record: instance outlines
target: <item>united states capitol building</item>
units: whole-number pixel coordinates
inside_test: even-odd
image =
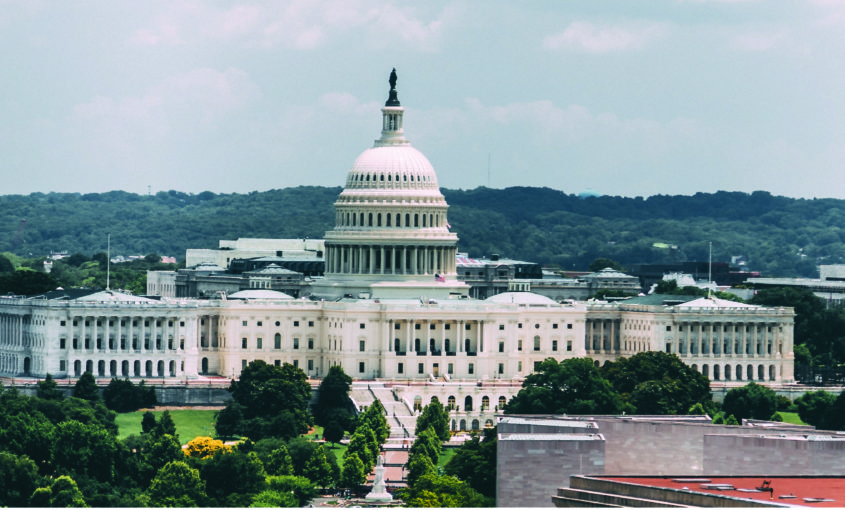
[[[518,288],[483,299],[470,298],[470,286],[457,277],[458,236],[450,230],[446,204],[431,163],[404,137],[404,112],[393,86],[382,112],[381,136],[355,160],[335,205],[335,226],[320,245],[325,263],[325,277],[311,279],[297,297],[258,285],[235,293],[222,292],[204,299],[175,297],[145,298],[107,290],[93,293],[57,290],[38,297],[0,297],[0,376],[74,378],[89,370],[96,378],[145,378],[151,385],[216,377],[235,378],[253,359],[275,364],[291,363],[317,379],[335,364],[356,379],[403,384],[402,399],[426,404],[433,396],[467,410],[496,408],[518,391],[521,380],[546,358],[592,357],[598,364],[640,352],[659,350],[673,353],[714,381],[793,382],[793,309],[767,308],[707,298],[677,303],[649,302],[644,298],[612,303],[558,300]],[[256,281],[272,277],[255,273]]]

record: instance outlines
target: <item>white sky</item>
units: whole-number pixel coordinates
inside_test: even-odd
[[[0,193],[129,191],[244,192],[302,185],[343,185],[352,161],[378,137],[391,67],[397,67],[399,97],[405,109],[405,136],[432,161],[443,187],[467,189],[487,184],[493,187],[546,186],[574,194],[589,188],[611,195],[642,196],[735,190],[764,190],[791,197],[845,197],[845,0],[775,1],[437,1],[415,2],[375,0],[222,2],[105,0],[81,1],[0,0]]]

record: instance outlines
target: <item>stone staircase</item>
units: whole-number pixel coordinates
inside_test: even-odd
[[[404,401],[397,399],[392,389],[385,387],[383,383],[354,383],[349,394],[359,411],[364,406],[369,406],[378,398],[386,412],[388,423],[391,428],[386,447],[393,445],[400,446],[407,436],[412,441],[417,419]]]

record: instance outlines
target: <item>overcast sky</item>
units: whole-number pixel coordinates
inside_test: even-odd
[[[80,1],[0,0],[0,175],[0,193],[130,191],[245,192],[302,185],[342,185],[353,160],[378,137],[391,67],[396,67],[407,136],[433,163],[441,186],[451,188],[546,186],[574,194],[591,188],[602,194],[633,196],[764,190],[791,197],[845,197],[845,0],[779,1],[434,1],[416,2],[376,0],[222,2],[167,1]]]

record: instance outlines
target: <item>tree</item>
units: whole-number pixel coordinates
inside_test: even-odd
[[[352,453],[344,458],[340,484],[343,487],[355,487],[364,484],[366,481],[366,475],[363,463],[356,453]]]
[[[333,481],[333,475],[331,466],[327,458],[323,445],[319,445],[305,464],[304,475],[306,477],[320,487],[330,487]]]
[[[324,440],[328,441],[333,444],[340,442],[344,435],[344,430],[342,426],[336,421],[332,421],[325,426],[324,431]]]
[[[409,457],[419,454],[427,456],[431,461],[432,465],[437,465],[442,449],[442,445],[433,428],[429,427],[417,435],[409,451]]]
[[[0,452],[0,507],[23,507],[28,506],[29,498],[42,482],[42,478],[39,474],[36,464],[27,456],[19,456],[6,452]]]
[[[348,413],[348,409],[353,406],[349,396],[352,380],[343,370],[341,365],[335,365],[330,367],[328,372],[321,382],[319,388],[317,401],[313,407],[315,421],[317,424],[325,427],[329,422],[328,416],[339,411]]]
[[[186,456],[177,438],[169,434],[165,434],[156,439],[148,438],[148,445],[143,452],[142,456],[144,463],[144,473],[146,479],[149,480],[163,467],[171,462],[184,460]]]
[[[55,469],[61,473],[89,476],[101,482],[111,482],[115,474],[115,465],[118,459],[118,444],[115,436],[97,424],[84,424],[77,421],[66,421],[56,425],[52,453],[52,462]]]
[[[74,397],[93,402],[98,401],[101,399],[98,387],[94,378],[90,371],[85,371],[75,384],[73,391],[73,397]]]
[[[265,463],[265,469],[269,475],[278,476],[284,476],[293,475],[293,462],[286,445],[280,445],[279,447],[271,452],[268,459]]]
[[[75,481],[70,476],[60,476],[52,482],[51,488],[50,507],[86,507],[88,506],[84,498]]]
[[[265,490],[255,496],[252,503],[250,505],[251,508],[291,508],[300,506],[295,496],[289,492],[281,492],[270,490]]]
[[[477,435],[469,441],[463,443],[452,458],[444,468],[445,474],[453,476],[468,483],[474,489],[484,496],[490,498],[495,498],[496,494],[497,439],[496,427],[484,430],[482,441]]]
[[[280,493],[290,493],[296,498],[297,504],[296,506],[303,507],[312,499],[316,496],[317,492],[314,483],[302,476],[271,476],[267,478],[268,489]]]
[[[44,400],[63,400],[65,396],[63,391],[59,389],[57,384],[50,374],[48,373],[43,381],[38,381],[38,388],[36,394],[37,397]]]
[[[369,471],[375,464],[377,458],[373,454],[373,450],[370,444],[370,429],[365,426],[359,426],[351,437],[344,455],[344,459],[350,455],[356,455],[362,462],[366,471]]]
[[[10,273],[0,273],[0,295],[11,293],[17,295],[35,295],[44,293],[55,289],[60,286],[59,282],[50,275],[45,273],[29,270],[19,269]]]
[[[590,358],[571,358],[559,361],[549,358],[539,364],[535,372],[526,377],[522,390],[505,405],[505,414],[615,414],[621,410],[622,404],[619,397],[614,391],[610,383],[604,379]]]
[[[304,372],[290,364],[286,363],[279,367],[268,364],[260,359],[249,364],[242,372],[238,381],[233,381],[228,388],[235,402],[242,406],[243,418],[240,427],[251,439],[255,440],[274,435],[287,435],[291,437],[306,432],[313,423],[308,407],[311,393],[311,389]]]
[[[154,430],[154,434],[159,436],[167,434],[171,435],[178,438],[178,434],[176,432],[176,427],[169,410],[165,410],[162,414],[158,421]]]
[[[194,507],[204,504],[206,498],[205,489],[205,482],[200,478],[199,471],[188,466],[185,462],[178,461],[169,463],[160,469],[150,486],[149,492],[152,506],[167,507]]]
[[[153,407],[156,403],[156,396],[153,388],[147,388],[143,380],[137,387],[128,379],[120,380],[114,377],[103,391],[103,398],[107,407],[110,409],[121,413],[133,411],[143,407]]]
[[[611,259],[605,258],[597,258],[589,264],[589,270],[592,272],[597,272],[603,269],[607,268],[614,269],[620,271],[624,270],[621,264]]]
[[[730,390],[725,396],[722,406],[722,410],[726,416],[731,415],[735,418],[738,424],[745,419],[769,420],[777,409],[777,401],[775,392],[767,387],[751,382],[745,386]]]
[[[826,430],[834,430],[838,431],[845,430],[845,390],[839,394],[825,413],[822,423],[822,428]]]
[[[243,406],[233,401],[229,401],[223,409],[216,413],[215,429],[219,437],[234,437],[238,435],[240,431],[239,429],[243,420]]]
[[[0,273],[10,273],[15,271],[14,264],[5,256],[0,254]]]
[[[658,351],[637,353],[629,358],[621,358],[616,361],[605,363],[599,371],[613,386],[623,399],[633,403],[638,414],[684,414],[694,403],[701,403],[706,406],[713,401],[708,378],[684,363],[676,355]]]
[[[385,416],[386,412],[383,406],[379,400],[375,399],[358,417],[358,422],[359,426],[366,426],[375,433],[379,446],[383,445],[389,436],[390,431],[390,427]]]
[[[409,456],[408,467],[407,482],[409,486],[414,487],[420,478],[427,475],[437,475],[435,464],[431,461],[430,457],[424,454],[417,453]]]
[[[217,501],[219,506],[247,506],[252,497],[265,489],[266,485],[264,466],[254,452],[246,454],[236,451],[220,451],[205,461],[200,469],[201,477],[206,483],[206,491],[208,496],[213,498]]]
[[[402,497],[409,507],[450,507],[457,508],[491,507],[496,506],[492,498],[486,498],[471,488],[468,484],[448,475],[440,476],[433,474],[427,474],[418,478],[415,483],[410,485],[409,489],[404,492]]]
[[[146,411],[143,415],[141,423],[142,433],[147,434],[151,433],[155,428],[157,424],[155,416],[152,412]]]
[[[424,407],[422,412],[417,419],[415,433],[417,435],[428,428],[432,428],[438,438],[442,441],[448,441],[450,437],[449,424],[449,414],[446,408],[435,398],[433,401]]]
[[[823,390],[804,393],[801,397],[797,398],[794,402],[798,408],[798,413],[801,420],[806,423],[814,426],[820,428],[824,422],[825,415],[836,399],[835,395]]]
[[[231,447],[227,445],[222,441],[205,436],[199,436],[188,442],[184,451],[187,456],[192,458],[205,459],[213,457],[219,451],[227,452],[231,451]]]

